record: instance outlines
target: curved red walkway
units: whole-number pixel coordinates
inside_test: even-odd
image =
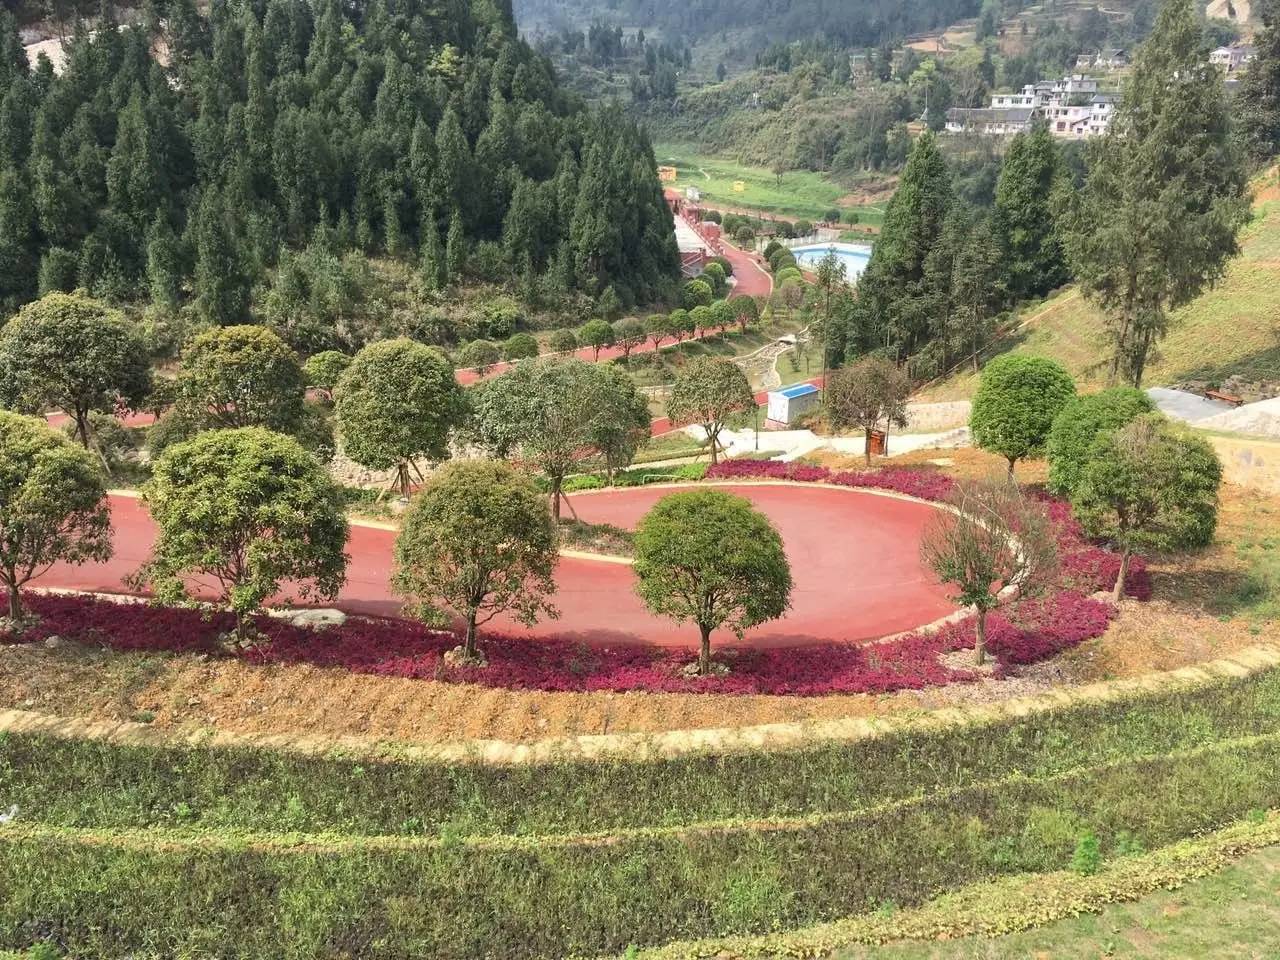
[[[775,523],[785,542],[794,577],[793,608],[784,618],[747,633],[747,642],[762,646],[791,646],[826,641],[861,641],[911,629],[949,614],[955,607],[938,581],[920,565],[917,553],[921,530],[934,511],[928,505],[875,494],[815,485],[801,487],[742,484],[721,486],[750,500]],[[629,565],[563,557],[557,570],[559,619],[527,628],[509,621],[495,620],[488,629],[519,635],[571,639],[595,645],[630,644],[697,646],[696,628],[649,615],[634,592]],[[156,531],[144,506],[134,498],[112,496],[111,503],[115,535],[115,555],[110,562],[77,567],[58,565],[33,585],[105,592],[126,592],[122,579],[137,569],[148,555]],[[393,531],[359,526],[351,529],[349,577],[336,605],[352,613],[399,616],[402,602],[389,591]],[[571,501],[581,519],[630,527],[661,497],[672,491],[653,487],[574,495]],[[720,633],[717,643],[731,642],[732,634]]]

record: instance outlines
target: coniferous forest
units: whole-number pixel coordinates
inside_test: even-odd
[[[598,297],[610,288],[624,305],[667,298],[678,274],[678,259],[649,144],[642,131],[616,111],[593,111],[559,87],[548,62],[519,40],[507,0],[214,0],[203,15],[192,0],[156,0],[141,24],[114,29],[108,4],[96,31],[78,26],[60,73],[45,59],[30,68],[11,17],[0,14],[0,305],[6,313],[42,293],[81,288],[106,299],[192,307],[204,322],[227,324],[246,320],[260,284],[289,282],[291,257],[389,257],[412,264],[426,290],[443,289],[480,259],[489,279],[520,282],[524,289]]]

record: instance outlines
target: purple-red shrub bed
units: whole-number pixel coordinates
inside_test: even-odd
[[[442,655],[458,642],[453,633],[431,630],[411,621],[352,618],[343,625],[320,630],[298,627],[277,618],[258,617],[259,642],[250,649],[225,653],[220,639],[232,629],[233,619],[226,614],[66,595],[29,595],[25,601],[40,621],[21,638],[28,643],[56,635],[121,651],[208,653],[238,657],[252,663],[302,663],[385,676],[474,683],[489,687],[549,691],[628,691],[795,695],[810,696],[839,693],[879,693],[972,681],[975,674],[942,665],[939,655],[974,646],[973,620],[951,624],[933,633],[915,633],[877,644],[831,644],[779,649],[717,646],[716,655],[733,666],[727,676],[687,677],[681,672],[695,659],[695,652],[644,647],[595,647],[563,641],[484,635],[481,644],[490,664],[483,669],[446,666]],[[1042,601],[1029,601],[989,616],[989,646],[1002,665],[1028,663],[1095,636],[1105,628],[1111,607],[1078,594],[1066,592]]]

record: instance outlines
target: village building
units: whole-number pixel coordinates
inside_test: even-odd
[[[1099,91],[1097,79],[1083,74],[1075,74],[1056,80],[1045,80],[1025,85],[1020,92],[992,94],[989,108],[953,108],[947,112],[945,130],[950,133],[974,133],[993,136],[1012,136],[1029,129],[1039,120],[1043,120],[1054,137],[1065,139],[1082,139],[1103,134],[1108,129],[1117,99],[1117,94]]]

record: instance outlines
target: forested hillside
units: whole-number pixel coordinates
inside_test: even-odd
[[[636,27],[660,34],[668,42],[694,43],[732,31],[742,31],[746,49],[760,49],[774,43],[820,36],[845,46],[875,46],[885,40],[940,27],[979,13],[980,0],[610,0],[515,0],[515,13],[525,31],[555,31],[580,29],[595,19],[625,27]]]
[[[635,125],[613,112],[592,113],[558,87],[548,62],[518,40],[507,0],[378,0],[357,6],[334,0],[214,0],[202,16],[193,0],[151,3],[144,23],[134,27],[78,27],[60,75],[44,60],[31,70],[8,13],[0,23],[0,304],[7,312],[41,292],[81,287],[118,302],[144,298],[171,308],[191,303],[205,322],[230,323],[246,319],[263,286],[320,282],[297,268],[277,270],[293,248],[309,248],[312,263],[357,255],[395,258],[413,263],[426,290],[437,289],[475,272],[487,279],[518,278],[531,293],[599,295],[610,287],[624,304],[665,297],[678,271],[676,251],[649,144]]]

